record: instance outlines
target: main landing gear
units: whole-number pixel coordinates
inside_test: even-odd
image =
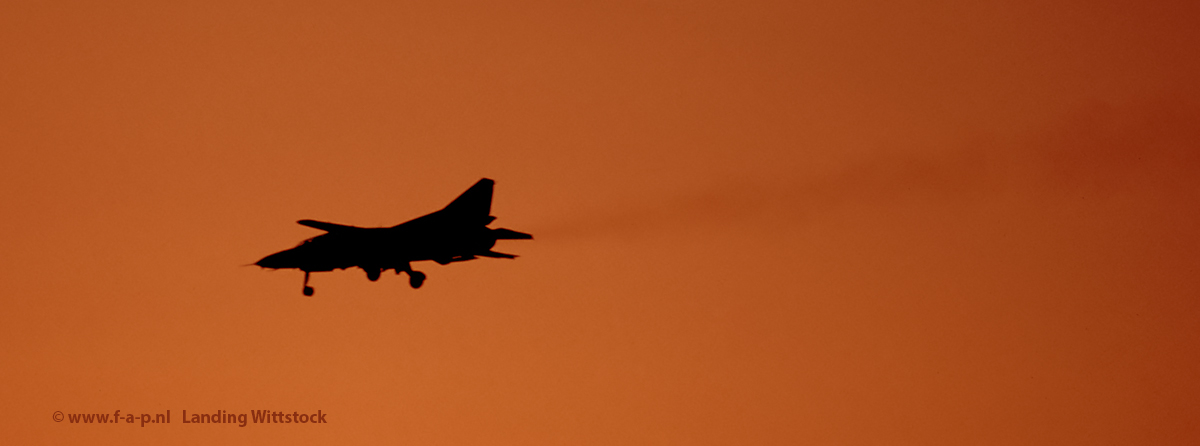
[[[421,272],[412,270],[411,266],[407,262],[403,267],[395,268],[396,275],[402,272],[408,273],[410,286],[415,289],[420,288],[423,284],[426,278],[425,274]]]
[[[409,270],[408,272],[410,277],[410,286],[415,289],[420,288],[423,284],[424,280],[426,279],[426,275],[422,272]]]
[[[306,296],[312,296],[314,293],[314,289],[307,285],[309,280],[310,272],[305,270],[303,293]]]
[[[409,265],[403,268],[397,268],[395,273],[405,272],[409,274],[410,278],[409,280],[410,286],[415,289],[421,287],[426,277],[425,274],[418,271],[413,271]],[[367,276],[369,280],[374,281],[378,280],[383,269],[373,268],[370,269],[366,269]]]
[[[396,273],[404,272],[408,273],[410,286],[415,289],[421,287],[426,279],[426,275],[421,272],[412,270],[410,267],[396,269]],[[304,282],[302,291],[305,296],[313,296],[315,291],[313,287],[307,285],[310,278],[310,271],[304,271]],[[373,268],[371,269],[366,269],[368,279],[372,281],[377,281],[382,273],[382,269]]]

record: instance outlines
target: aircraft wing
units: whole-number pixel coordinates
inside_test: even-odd
[[[361,228],[353,226],[310,220],[297,220],[298,224],[330,232],[342,231],[350,229],[361,229]]]
[[[496,252],[490,250],[485,252],[475,254],[478,255],[476,256],[495,258],[513,259],[518,256],[505,253]]]
[[[496,229],[492,229],[491,233],[494,238],[498,240],[509,240],[530,239],[534,238],[531,234],[523,233],[504,228],[498,228]]]

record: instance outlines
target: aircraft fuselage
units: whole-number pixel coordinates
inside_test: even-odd
[[[493,229],[486,226],[496,218],[489,215],[494,181],[485,178],[478,182],[443,209],[392,227],[384,228],[366,228],[309,220],[299,220],[299,224],[323,230],[327,233],[306,240],[296,247],[272,254],[255,263],[260,267],[274,269],[298,269],[305,272],[304,295],[312,295],[313,291],[307,284],[310,273],[357,267],[364,270],[371,281],[377,280],[383,271],[408,272],[411,286],[418,289],[426,276],[410,267],[412,262],[431,260],[443,265],[483,257],[512,259],[515,255],[490,251],[499,239],[532,239],[532,235],[502,228]]]

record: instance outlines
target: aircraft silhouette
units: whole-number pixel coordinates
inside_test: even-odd
[[[442,265],[484,257],[513,259],[515,255],[491,251],[497,240],[520,239],[532,239],[532,235],[502,228],[493,229],[486,226],[497,218],[489,215],[495,181],[485,178],[480,180],[443,209],[392,227],[365,228],[311,220],[298,220],[299,224],[328,232],[304,241],[294,248],[272,254],[256,262],[257,266],[273,269],[295,268],[304,271],[303,295],[312,296],[315,290],[307,284],[311,273],[358,267],[365,271],[369,280],[376,281],[385,270],[394,269],[396,274],[407,272],[412,288],[419,288],[426,278],[425,274],[412,269],[410,262],[432,260]]]

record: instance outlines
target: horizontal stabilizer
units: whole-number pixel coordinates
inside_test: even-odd
[[[491,233],[494,238],[498,240],[510,240],[531,239],[533,238],[531,234],[523,233],[503,228],[499,228],[497,229],[493,229]]]
[[[517,257],[516,255],[501,253],[489,250],[485,252],[476,254],[479,256],[483,257],[498,258],[513,259]]]
[[[333,232],[341,230],[354,229],[360,229],[360,228],[353,226],[310,220],[298,220],[298,224],[329,232]]]

